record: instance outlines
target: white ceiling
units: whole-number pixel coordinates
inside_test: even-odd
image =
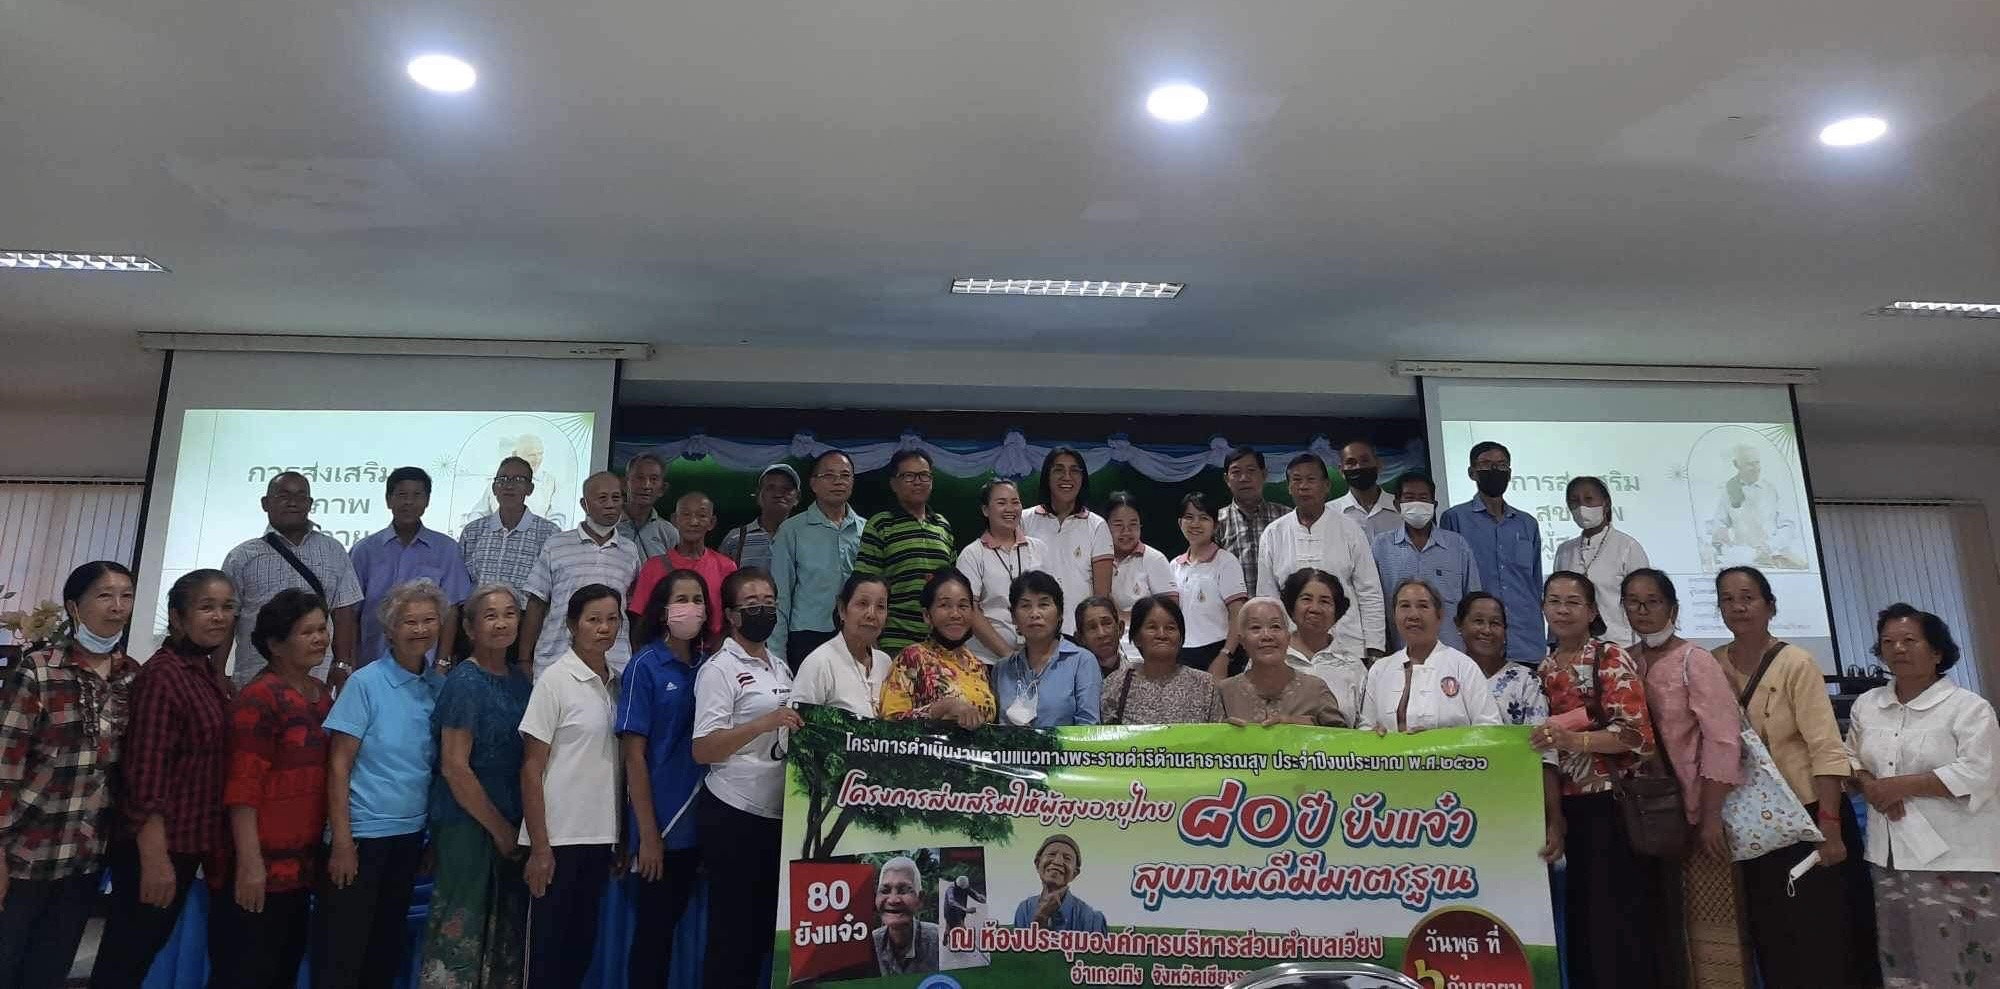
[[[1647,0],[1121,2],[1117,0],[807,0],[719,3],[396,0],[129,3],[125,0],[0,0],[0,247],[151,253],[174,270],[167,276],[0,272],[0,339],[53,370],[8,384],[17,397],[73,398],[95,387],[150,403],[153,378],[131,334],[154,330],[596,339],[785,347],[1010,349],[1371,361],[1426,358],[1807,365],[1963,380],[2000,371],[2000,323],[1864,315],[1892,298],[2000,298],[2000,4],[1960,0]],[[959,274],[1185,280],[1173,302],[951,297],[945,288]],[[482,72],[471,94],[440,97],[409,84],[401,64],[429,48],[462,53]],[[1207,117],[1176,128],[1145,117],[1144,92],[1170,78],[1201,83],[1214,100]],[[1890,136],[1868,147],[1827,150],[1812,137],[1827,120],[1864,111],[1889,119]]]

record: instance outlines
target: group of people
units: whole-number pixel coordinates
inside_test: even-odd
[[[1567,498],[1580,531],[1542,576],[1539,525],[1507,504],[1509,451],[1485,442],[1470,452],[1477,498],[1439,513],[1431,480],[1408,474],[1386,492],[1372,446],[1341,449],[1347,495],[1331,502],[1329,466],[1308,453],[1285,465],[1292,509],[1263,500],[1267,465],[1254,449],[1227,457],[1228,506],[1188,493],[1178,520],[1189,550],[1171,560],[1143,543],[1137,503],[1115,493],[1094,513],[1084,458],[1066,447],[1049,453],[1031,506],[1017,483],[996,478],[981,493],[986,532],[961,548],[929,501],[933,467],[922,451],[899,452],[888,468],[896,506],[864,520],[852,509],[853,461],[827,450],[806,471],[811,505],[794,514],[801,476],[779,463],[758,478],[759,515],[710,548],[713,502],[689,492],[661,519],[665,466],[650,456],[585,481],[580,525],[563,531],[525,509],[533,469],[510,457],[492,480],[497,510],[453,539],[422,526],[430,479],[408,467],[388,479],[392,525],[347,551],[312,527],[307,479],[281,474],[263,498],[270,528],[210,569],[179,575],[167,595],[170,636],[143,667],[123,652],[134,592],[129,571],[109,561],[79,566],[64,587],[65,632],[9,669],[0,699],[0,985],[60,986],[105,870],[113,888],[93,985],[139,986],[199,877],[212,889],[212,985],[290,986],[308,954],[316,987],[385,986],[408,964],[404,919],[428,850],[436,879],[418,968],[423,986],[579,986],[594,954],[605,885],[629,871],[637,922],[627,961],[632,986],[665,985],[676,926],[700,874],[710,877],[704,986],[750,987],[770,954],[778,891],[786,731],[800,726],[798,704],[952,725],[1291,724],[1406,732],[1467,725],[1525,724],[1545,759],[1545,860],[1563,861],[1571,985],[1806,985],[1973,985],[1999,932],[2000,830],[1993,707],[1943,677],[1960,654],[1942,620],[1902,604],[1881,613],[1876,648],[1892,680],[1859,700],[1844,741],[1814,658],[1769,633],[1778,604],[1759,570],[1734,566],[1715,578],[1732,642],[1712,653],[1677,637],[1678,589],[1611,520],[1609,488],[1593,477],[1571,481]],[[1731,864],[1723,808],[1743,777],[1747,732],[1759,738],[1822,838]],[[1694,852],[1672,860],[1641,855],[1621,823],[1616,782],[1652,772],[1678,779]],[[1037,851],[1044,888],[1014,919],[1057,929],[1104,923],[1067,889],[1082,865],[1073,843]],[[878,971],[907,972],[927,948],[921,926],[889,924],[876,943]],[[1848,794],[1870,807],[1864,846]],[[1788,887],[1793,866],[1814,853],[1818,864]]]

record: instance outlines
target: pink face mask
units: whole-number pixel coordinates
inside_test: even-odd
[[[703,605],[682,602],[670,604],[667,614],[667,627],[672,638],[683,640],[695,638],[701,632],[706,616]]]

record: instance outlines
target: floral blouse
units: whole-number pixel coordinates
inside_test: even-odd
[[[1617,645],[1594,638],[1588,641],[1574,665],[1558,664],[1553,653],[1541,664],[1538,673],[1548,700],[1551,719],[1578,708],[1589,709],[1593,693],[1606,723],[1598,724],[1594,717],[1591,730],[1609,730],[1624,744],[1628,751],[1620,754],[1560,753],[1559,764],[1565,796],[1597,794],[1611,791],[1614,774],[1627,774],[1654,754],[1654,736],[1644,685],[1630,656]],[[1588,672],[1594,660],[1598,666],[1595,685],[1588,682]]]
[[[1103,683],[1101,704],[1102,724],[1157,725],[1207,723],[1220,720],[1221,708],[1215,682],[1207,672],[1178,664],[1175,672],[1162,682],[1145,675],[1140,664],[1131,664],[1106,676]]]
[[[1540,725],[1548,719],[1549,703],[1535,671],[1522,663],[1506,662],[1494,676],[1488,678],[1488,684],[1506,724],[1531,726]]]
[[[882,686],[879,710],[883,719],[904,720],[916,717],[917,710],[942,699],[960,696],[980,710],[989,722],[996,716],[997,706],[984,666],[964,647],[949,651],[934,641],[927,639],[906,647],[898,654]]]

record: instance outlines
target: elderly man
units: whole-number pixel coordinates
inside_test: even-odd
[[[261,502],[268,524],[263,536],[240,543],[227,554],[221,567],[236,586],[240,606],[234,640],[217,653],[217,673],[229,671],[232,652],[236,663],[230,677],[240,689],[267,665],[249,640],[259,611],[283,590],[297,588],[315,592],[333,608],[333,633],[328,658],[332,665],[314,669],[338,689],[353,669],[359,626],[357,611],[364,593],[346,549],[335,539],[319,531],[309,517],[313,502],[310,482],[298,472],[285,472],[271,479]]]
[[[1081,851],[1075,840],[1064,833],[1055,833],[1043,840],[1033,859],[1042,890],[1040,894],[1026,898],[1018,905],[1014,915],[1013,927],[1025,927],[1035,924],[1051,930],[1068,930],[1103,933],[1106,929],[1105,916],[1071,893],[1070,886],[1081,872]]]
[[[1744,443],[1733,448],[1732,461],[1737,473],[1721,485],[1716,504],[1707,523],[1710,541],[1716,551],[1718,566],[1753,565],[1775,569],[1806,569],[1810,563],[1799,545],[1801,532],[1787,495],[1762,479],[1761,453],[1753,446]]]
[[[1244,445],[1233,449],[1227,456],[1224,464],[1225,480],[1233,501],[1221,511],[1217,519],[1215,542],[1234,556],[1242,566],[1245,588],[1257,587],[1258,557],[1261,536],[1268,525],[1287,514],[1286,506],[1265,500],[1264,491],[1268,476],[1263,453]]]
[[[801,486],[797,471],[788,464],[776,463],[767,467],[759,477],[756,498],[759,513],[758,517],[727,532],[717,548],[740,567],[755,567],[770,571],[773,551],[773,541],[780,528],[796,506]]]
[[[871,935],[878,971],[881,976],[936,972],[939,966],[940,925],[919,919],[924,899],[923,879],[916,863],[907,856],[898,856],[883,863],[879,868],[875,904],[880,925]]]
[[[946,891],[942,903],[944,926],[947,930],[965,926],[967,917],[986,902],[985,896],[973,888],[968,876],[960,875]]]
[[[1327,571],[1339,579],[1353,606],[1334,626],[1333,650],[1341,657],[1366,660],[1384,654],[1386,617],[1382,585],[1368,537],[1360,525],[1329,507],[1330,476],[1323,460],[1311,452],[1296,456],[1287,467],[1288,489],[1297,508],[1266,527],[1259,543],[1258,596],[1277,598],[1287,578],[1300,569],[1312,568]]]
[[[603,584],[627,593],[643,561],[638,544],[620,530],[624,504],[624,488],[617,475],[604,470],[587,478],[580,504],[584,517],[576,528],[558,533],[547,541],[530,574],[527,585],[528,598],[518,641],[533,644],[534,673],[538,674],[561,658],[569,648],[569,636],[564,621],[571,595],[588,584]],[[630,657],[630,644],[622,629],[606,655],[613,672],[621,674]]]
[[[1453,620],[1460,601],[1468,594],[1481,589],[1479,572],[1471,548],[1462,535],[1436,528],[1436,488],[1430,476],[1412,472],[1398,479],[1395,502],[1401,527],[1391,533],[1374,536],[1371,548],[1375,557],[1382,588],[1395,589],[1406,579],[1419,578],[1430,584],[1442,597],[1443,608],[1440,639],[1455,649],[1464,650],[1463,640]],[[1391,622],[1389,648],[1400,648]]]
[[[473,590],[458,543],[447,535],[429,529],[421,523],[432,493],[432,479],[423,469],[408,465],[392,471],[386,483],[386,500],[392,516],[391,526],[356,542],[349,554],[363,591],[357,666],[368,663],[387,653],[387,640],[377,610],[393,588],[415,579],[428,578],[443,590],[449,608],[441,617],[435,657],[451,657],[455,637],[457,608]]]
[[[525,600],[527,578],[546,541],[560,529],[553,522],[528,510],[527,501],[535,490],[532,467],[524,458],[511,456],[501,462],[491,483],[498,510],[465,525],[459,537],[459,545],[474,587],[496,582],[514,588],[519,599]]]
[[[681,541],[679,535],[672,523],[658,517],[655,507],[668,488],[664,463],[657,455],[641,453],[628,460],[624,481],[624,504],[618,526],[619,534],[639,547],[643,560],[662,555]]]
[[[1334,509],[1361,526],[1371,540],[1378,536],[1393,533],[1402,526],[1394,500],[1379,484],[1380,462],[1375,448],[1369,441],[1356,439],[1344,444],[1340,450],[1340,469],[1348,491],[1333,503]]]
[[[826,450],[816,457],[809,471],[813,504],[783,526],[773,544],[770,569],[778,597],[779,618],[770,643],[782,649],[785,659],[795,672],[813,650],[834,636],[832,616],[838,592],[853,571],[861,544],[864,522],[849,504],[856,478],[851,457],[839,450]]]

